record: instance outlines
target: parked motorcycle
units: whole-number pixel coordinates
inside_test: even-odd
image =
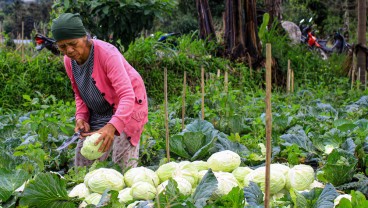
[[[331,53],[341,53],[345,52],[346,53],[350,51],[351,51],[351,45],[346,41],[344,36],[338,31],[336,31],[333,37],[333,45],[331,48],[327,46],[327,40],[318,39],[315,35],[315,33],[312,29],[311,22],[312,22],[312,18],[309,19],[309,24],[305,25],[303,25],[304,19],[300,21],[299,27],[300,27],[302,33],[301,38],[301,42],[305,44],[307,44],[310,49],[315,50],[321,55],[322,59],[326,60]]]

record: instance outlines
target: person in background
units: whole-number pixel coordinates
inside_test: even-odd
[[[96,132],[102,134],[95,144],[103,143],[98,150],[106,153],[98,160],[106,160],[112,150],[112,160],[123,168],[130,167],[136,167],[139,154],[139,142],[144,126],[148,121],[148,107],[146,91],[144,83],[140,75],[125,59],[116,47],[106,42],[99,40],[90,38],[87,34],[79,14],[65,13],[52,21],[51,31],[54,38],[61,53],[64,54],[64,65],[75,95],[76,108],[75,121],[76,119],[75,132],[82,130],[81,138],[78,142],[76,149],[75,166],[86,166],[90,165],[94,162],[84,158],[81,154],[84,138]]]

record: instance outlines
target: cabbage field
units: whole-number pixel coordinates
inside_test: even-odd
[[[1,111],[1,130],[0,198],[2,207],[166,207],[264,207],[265,161],[265,137],[264,90],[244,91],[238,90],[230,85],[227,93],[223,93],[223,85],[221,76],[218,80],[208,82],[206,98],[205,120],[198,118],[201,104],[199,91],[187,96],[187,115],[185,119],[185,128],[181,130],[181,99],[175,100],[169,105],[170,147],[171,160],[167,162],[165,150],[165,132],[162,106],[150,107],[150,121],[147,125],[141,139],[140,161],[137,168],[127,169],[123,171],[109,160],[104,162],[96,162],[90,167],[73,167],[74,145],[62,152],[54,150],[71,134],[73,127],[74,104],[58,100],[52,96],[46,97],[41,94],[37,97],[24,96],[25,104],[35,109],[26,113],[19,111]],[[343,84],[332,91],[328,88],[318,86],[314,89],[297,89],[296,93],[273,92],[273,104],[272,160],[270,182],[270,207],[367,207],[368,183],[368,98],[365,91],[348,89],[348,85]]]
[[[125,55],[140,70],[148,89],[149,105],[149,121],[146,125],[140,141],[140,154],[137,167],[122,169],[109,158],[105,161],[96,161],[89,167],[74,167],[75,143],[62,151],[55,150],[74,133],[74,121],[75,106],[69,84],[60,60],[45,52],[28,58],[21,64],[17,53],[0,51],[0,68],[4,79],[0,84],[3,88],[0,112],[0,208],[72,208],[76,207],[145,208],[153,207],[164,208],[225,208],[264,207],[266,146],[264,69],[250,69],[241,63],[234,63],[206,54],[201,41],[181,47],[193,57],[176,50],[176,55],[158,58],[152,51],[152,40],[138,40]],[[284,85],[272,85],[272,145],[270,183],[270,207],[291,208],[368,208],[368,90],[358,82],[354,83],[339,71],[344,57],[338,56],[323,60],[309,51],[298,52],[296,47],[286,55],[282,55],[287,44],[276,46],[283,42],[278,40],[273,46],[273,53],[279,65],[285,64],[280,57],[291,58],[295,72],[295,90],[287,93]],[[165,127],[165,109],[162,96],[164,66],[169,68],[169,85],[168,120],[168,133]],[[207,77],[204,86],[203,119],[202,114],[202,92],[199,83],[201,65],[205,68]],[[182,96],[183,71],[189,70],[185,101]],[[82,153],[93,159],[99,156],[90,152],[96,148],[86,147]],[[278,71],[276,76],[282,77],[284,71]],[[166,132],[169,140],[166,147]],[[225,80],[225,70],[228,74]]]

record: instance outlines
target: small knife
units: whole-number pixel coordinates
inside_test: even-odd
[[[79,130],[78,132],[74,133],[71,137],[64,141],[62,145],[55,150],[60,151],[61,151],[68,147],[69,145],[73,143],[80,137],[81,133],[84,130]]]

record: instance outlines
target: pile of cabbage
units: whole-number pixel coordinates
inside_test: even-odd
[[[120,203],[134,208],[134,202],[142,200],[154,200],[158,194],[166,191],[165,188],[171,178],[176,181],[178,190],[184,195],[191,195],[195,190],[204,175],[211,168],[218,182],[217,190],[213,194],[211,198],[216,199],[221,196],[226,195],[235,187],[245,187],[252,181],[259,185],[262,191],[264,191],[265,181],[265,167],[253,168],[240,166],[241,162],[241,158],[237,153],[227,150],[219,152],[215,153],[209,157],[207,161],[196,161],[192,162],[188,161],[175,162],[171,162],[161,165],[156,171],[143,167],[138,167],[130,169],[123,174],[113,169],[103,168],[97,169],[90,172],[84,177],[84,183],[78,184],[69,192],[69,196],[84,199],[83,205],[92,204],[97,205],[101,198],[102,194],[106,189],[115,190],[119,192],[118,198]],[[298,191],[308,190],[314,187],[323,185],[315,181],[315,173],[312,167],[307,165],[297,165],[290,167],[284,164],[271,164],[270,175],[270,194],[275,195],[283,190],[292,188]]]

